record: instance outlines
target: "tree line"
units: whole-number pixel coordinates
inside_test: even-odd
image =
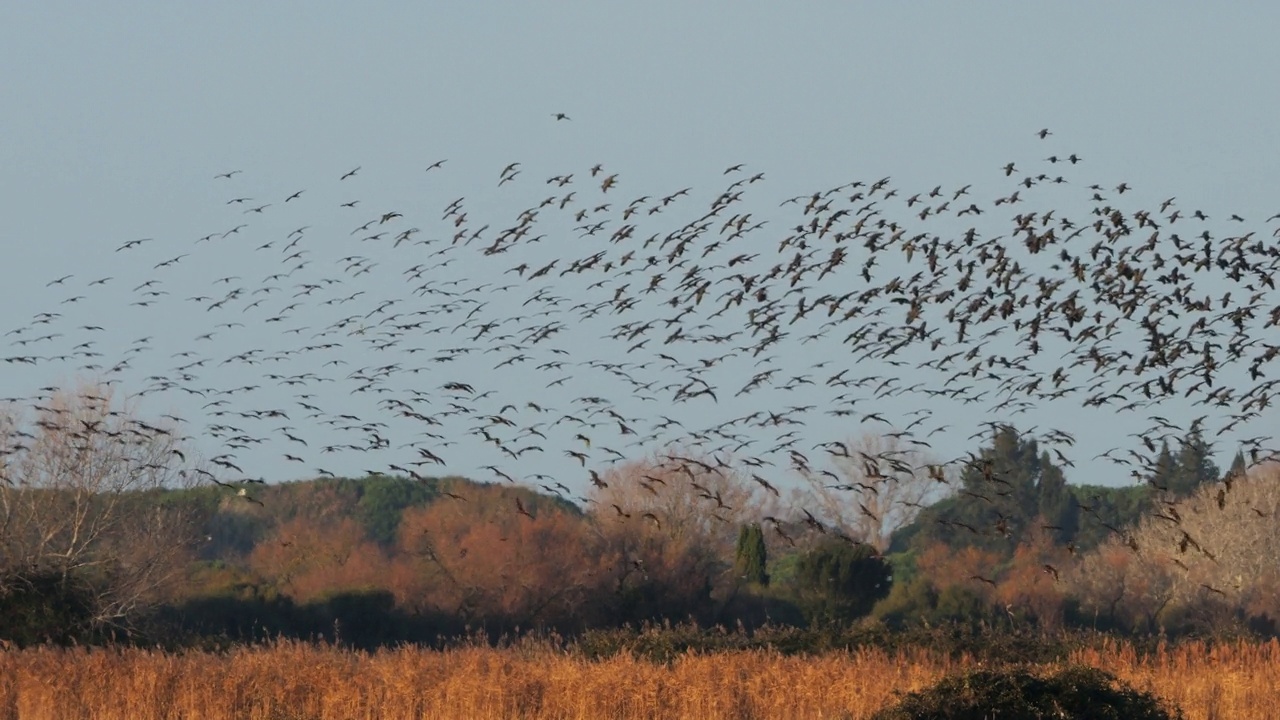
[[[1155,470],[1144,484],[1119,488],[1069,482],[1062,462],[1012,426],[998,426],[954,478],[935,470],[892,477],[865,463],[837,464],[838,472],[806,473],[787,496],[760,478],[720,469],[688,449],[673,449],[608,468],[585,499],[508,483],[385,474],[273,484],[235,493],[186,468],[169,432],[144,434],[130,414],[68,402],[64,410],[84,423],[39,425],[30,434],[9,420],[23,447],[6,453],[0,496],[0,639],[25,644],[53,641],[243,642],[281,636],[326,638],[365,645],[434,641],[443,636],[551,631],[567,634],[668,622],[709,626],[834,628],[873,623],[896,631],[945,623],[1014,629],[1084,627],[1128,633],[1274,632],[1280,596],[1277,471],[1268,465],[1248,469],[1239,454],[1225,473],[1212,462],[1212,446],[1196,433],[1159,449]],[[884,438],[862,436],[837,446],[884,458]],[[672,455],[695,462],[674,468]]]

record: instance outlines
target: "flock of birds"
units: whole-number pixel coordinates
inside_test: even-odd
[[[504,227],[484,222],[467,196],[442,200],[437,214],[418,207],[383,207],[361,194],[362,166],[336,173],[326,186],[269,195],[237,169],[214,176],[227,220],[194,238],[132,238],[111,250],[130,262],[130,278],[73,271],[47,282],[58,302],[4,333],[3,363],[47,376],[50,368],[73,368],[143,397],[165,397],[188,410],[167,414],[169,426],[133,421],[134,438],[172,432],[218,446],[195,471],[252,502],[253,464],[270,455],[307,477],[346,474],[349,468],[421,478],[467,467],[503,482],[535,484],[567,498],[606,484],[605,468],[648,452],[687,480],[737,471],[771,495],[795,473],[817,474],[833,458],[856,462],[871,479],[925,473],[945,483],[945,468],[979,461],[973,454],[917,467],[903,460],[912,452],[929,452],[948,431],[974,438],[1056,401],[1134,416],[1134,442],[1101,454],[1144,479],[1161,442],[1193,431],[1236,439],[1254,463],[1271,457],[1267,436],[1237,439],[1268,407],[1279,379],[1265,375],[1280,346],[1265,341],[1280,312],[1267,301],[1280,258],[1279,228],[1259,236],[1236,214],[1221,220],[1171,198],[1140,208],[1128,184],[1092,184],[1078,177],[1084,158],[1061,152],[1000,168],[996,193],[965,186],[906,189],[888,177],[853,181],[752,210],[750,199],[766,176],[738,164],[723,170],[724,187],[699,203],[692,186],[637,195],[621,173],[600,165],[544,177],[513,161],[492,178],[497,193],[531,200]],[[862,429],[895,438],[896,448],[873,453],[813,434],[846,438]],[[1056,427],[1035,433],[1060,462],[1072,465],[1073,432]],[[60,423],[50,387],[9,402],[33,404],[45,423]],[[0,459],[27,449],[32,435],[16,428],[0,441]],[[162,327],[167,318],[178,326],[122,345],[128,328]],[[448,163],[440,159],[424,169],[433,183],[447,184]],[[528,473],[538,459],[561,461],[563,473]],[[307,211],[338,218],[320,229],[307,225]],[[845,485],[854,497],[874,488]],[[1194,407],[1189,425],[1174,421]]]

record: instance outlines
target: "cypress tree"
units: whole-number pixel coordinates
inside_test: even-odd
[[[1188,495],[1203,483],[1219,481],[1221,473],[1211,459],[1211,447],[1196,430],[1183,440],[1177,460],[1177,467],[1170,485],[1172,491],[1180,495]]]
[[[1009,552],[1040,509],[1040,498],[1037,483],[1042,469],[1040,453],[1035,439],[1025,438],[1012,426],[1001,426],[995,433],[989,447],[982,450],[978,460],[969,464],[962,473],[961,479],[964,486],[950,519],[958,520],[982,531],[982,535],[949,533],[952,542],[975,545],[1000,552]],[[996,528],[996,533],[985,532]]]
[[[737,544],[736,559],[739,572],[747,582],[767,586],[770,579],[766,571],[767,553],[762,529],[759,524],[750,524],[741,526]]]
[[[1052,463],[1048,453],[1042,453],[1040,461],[1041,472],[1038,484],[1039,494],[1039,513],[1046,523],[1060,529],[1051,531],[1054,541],[1060,544],[1064,544],[1074,538],[1078,530],[1079,522],[1079,506],[1067,486],[1066,479],[1062,469]]]
[[[1149,484],[1157,490],[1168,491],[1174,483],[1178,468],[1177,461],[1171,453],[1167,441],[1163,442],[1155,463],[1152,475],[1149,479]]]
[[[800,596],[802,608],[813,622],[841,622],[855,619],[869,613],[876,602],[889,594],[892,583],[892,566],[867,545],[852,546],[841,541],[829,539],[802,555],[797,563],[795,580]]]

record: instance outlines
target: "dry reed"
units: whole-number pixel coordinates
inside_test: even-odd
[[[223,653],[201,652],[169,653],[136,649],[30,649],[0,653],[0,720],[115,720],[183,719],[224,720],[487,718],[627,719],[635,718],[864,718],[895,699],[895,693],[922,688],[944,675],[976,664],[966,659],[954,661],[926,650],[892,653],[872,649],[804,657],[759,650],[687,655],[665,666],[622,655],[595,661],[545,648],[465,648],[442,651],[402,648],[366,654],[291,641],[267,647],[245,647]],[[1071,660],[1108,670],[1123,680],[1178,704],[1191,719],[1280,718],[1280,643],[1191,644],[1161,649],[1143,658],[1122,643],[1076,653]]]

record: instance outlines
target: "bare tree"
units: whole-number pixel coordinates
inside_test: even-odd
[[[1231,483],[1204,484],[1192,496],[1176,502],[1158,502],[1155,512],[1124,537],[1118,536],[1084,559],[1073,585],[1084,604],[1105,610],[1126,606],[1148,616],[1152,622],[1163,622],[1168,613],[1176,613],[1189,622],[1214,623],[1237,609],[1248,615],[1280,615],[1280,515],[1280,464],[1271,463],[1256,467]],[[1107,599],[1124,586],[1130,596],[1118,603]]]
[[[21,409],[10,407],[0,414],[0,596],[31,589],[38,578],[63,592],[73,591],[88,602],[89,622],[95,626],[127,626],[138,611],[161,598],[163,589],[180,570],[194,537],[193,511],[155,502],[155,490],[194,483],[181,469],[186,463],[175,429],[138,420],[130,407],[115,408],[109,387],[84,386],[77,392],[57,392],[34,404],[35,419],[28,424]]]
[[[600,552],[618,588],[640,580],[662,584],[664,595],[675,603],[665,609],[677,613],[699,604],[703,590],[709,586],[717,604],[733,596],[740,582],[729,572],[737,537],[743,524],[760,521],[779,507],[777,495],[742,475],[728,457],[714,457],[693,449],[676,447],[643,460],[621,463],[595,476],[588,512],[600,542]]]
[[[591,493],[591,513],[612,523],[624,519],[649,526],[674,540],[732,549],[741,523],[757,522],[775,506],[776,499],[748,480],[725,458],[716,459],[690,449],[676,448],[644,460],[620,464],[596,476],[599,482]]]
[[[872,545],[881,550],[887,549],[893,531],[912,522],[922,509],[950,493],[951,489],[939,466],[930,465],[926,456],[915,448],[904,446],[899,438],[868,433],[856,438],[824,444],[817,449],[825,450],[831,469],[806,465],[796,468],[807,485],[797,496],[797,504],[810,510],[822,521],[833,525],[852,539]]]

